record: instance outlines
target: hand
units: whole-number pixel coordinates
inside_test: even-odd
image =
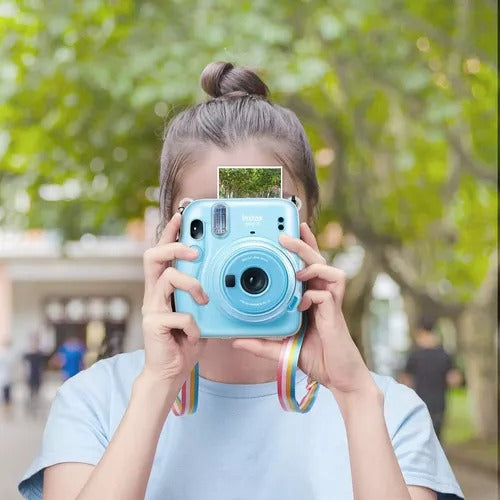
[[[172,382],[180,387],[188,377],[198,359],[205,342],[200,339],[200,331],[191,314],[173,312],[171,299],[174,289],[187,290],[198,304],[207,304],[209,299],[203,290],[198,280],[168,265],[175,259],[193,260],[198,256],[196,251],[176,241],[180,226],[181,215],[177,212],[166,226],[157,245],[147,250],[144,255],[145,291],[142,309],[143,319],[143,330],[145,349],[145,363],[144,372],[159,380]]]
[[[341,309],[347,277],[343,271],[328,265],[319,251],[315,237],[307,224],[302,223],[300,227],[301,240],[284,235],[280,236],[280,242],[284,247],[300,256],[307,266],[296,274],[297,279],[308,283],[308,287],[298,307],[299,311],[308,311],[308,323],[298,363],[300,369],[332,391],[339,403],[347,395],[367,390],[373,391],[376,386],[349,332]],[[238,339],[233,342],[233,347],[244,349],[258,356],[278,360],[281,348],[281,342],[262,339]]]

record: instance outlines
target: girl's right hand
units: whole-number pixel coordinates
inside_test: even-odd
[[[180,226],[181,214],[176,213],[166,226],[157,245],[147,250],[144,255],[145,292],[142,309],[145,352],[145,364],[143,373],[151,375],[154,379],[173,384],[180,388],[189,375],[198,359],[205,341],[200,339],[200,331],[191,314],[172,312],[171,297],[174,289],[186,290],[198,304],[207,304],[209,300],[198,280],[179,271],[170,265],[174,259],[193,260],[198,256],[196,251],[176,241]]]

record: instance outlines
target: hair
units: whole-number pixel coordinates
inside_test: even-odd
[[[269,147],[278,161],[291,175],[294,180],[301,183],[305,191],[308,213],[313,217],[317,207],[319,196],[319,190],[313,155],[303,127],[296,115],[289,109],[270,102],[268,87],[254,71],[245,67],[236,67],[228,62],[212,62],[206,66],[201,75],[200,82],[202,89],[210,96],[207,101],[188,108],[172,119],[165,129],[163,143],[159,181],[160,187],[160,224],[158,230],[162,231],[173,212],[172,202],[177,193],[179,176],[182,170],[195,162],[195,157],[204,146],[215,146],[226,151],[247,140],[256,140]]]
[[[429,315],[423,315],[419,318],[418,325],[418,329],[422,331],[431,332],[434,330],[436,321],[435,322],[435,318]]]

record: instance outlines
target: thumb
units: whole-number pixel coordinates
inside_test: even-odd
[[[259,357],[270,359],[279,361],[282,344],[282,341],[261,339],[253,339],[236,339],[232,344],[233,348],[247,351]]]

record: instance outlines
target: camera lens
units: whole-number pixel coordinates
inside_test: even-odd
[[[203,236],[203,222],[200,220],[196,219],[191,222],[190,229],[190,233],[192,238],[197,239],[201,239]]]
[[[269,282],[268,275],[261,268],[252,267],[244,271],[241,277],[241,286],[247,293],[252,294],[258,294],[263,292],[266,288]]]

